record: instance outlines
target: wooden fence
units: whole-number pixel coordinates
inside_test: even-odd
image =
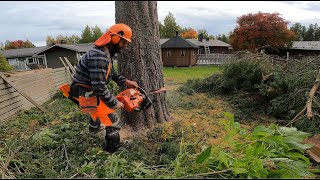
[[[198,57],[197,65],[220,65],[228,62],[235,56],[232,54],[220,54],[212,53],[210,54],[199,54]]]
[[[20,89],[26,94],[31,97],[34,101],[40,105],[49,100],[57,91],[59,86],[64,83],[72,81],[71,80],[70,76],[64,68],[60,68],[56,69],[43,69],[32,71],[25,71],[17,73],[5,73],[11,75],[7,78],[10,80]],[[24,97],[12,87],[1,78],[0,79],[0,121],[7,119],[18,112],[23,111],[35,106]]]

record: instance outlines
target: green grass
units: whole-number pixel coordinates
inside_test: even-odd
[[[219,73],[221,72],[221,68],[217,66],[195,66],[191,67],[164,67],[164,78],[165,78],[169,81],[173,81],[176,83],[180,84],[185,82],[189,79],[195,79],[204,78],[209,76],[215,73]]]

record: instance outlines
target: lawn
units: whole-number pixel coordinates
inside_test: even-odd
[[[214,73],[219,73],[221,72],[221,68],[218,66],[193,66],[191,67],[164,67],[164,71],[163,71],[166,84],[167,83],[176,84],[180,84],[185,82],[189,79],[195,79],[208,77]]]

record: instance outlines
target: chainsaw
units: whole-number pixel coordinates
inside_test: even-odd
[[[123,91],[119,93],[116,97],[116,99],[124,104],[124,108],[127,112],[140,111],[146,109],[148,109],[152,104],[152,102],[145,91],[140,87],[136,88],[130,88]]]
[[[140,111],[144,109],[148,109],[152,104],[152,102],[145,91],[140,87],[136,88],[130,88],[123,91],[116,96],[116,99],[124,104],[124,108],[127,112]],[[65,97],[69,98],[70,86],[68,83],[66,83],[62,85],[58,88],[63,92],[63,94]],[[93,102],[91,106],[93,106],[97,104],[96,99],[95,100],[94,98],[95,102]],[[81,100],[80,98],[76,100],[78,101]],[[87,99],[86,101],[90,102],[92,102]]]

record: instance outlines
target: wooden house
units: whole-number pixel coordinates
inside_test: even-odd
[[[291,47],[287,48],[282,48],[275,51],[276,50],[265,49],[267,50],[265,50],[267,54],[274,54],[283,57],[287,57],[287,58],[291,57],[308,56],[316,55],[320,55],[320,41],[293,41],[293,43]]]
[[[68,59],[72,65],[76,65],[79,60],[80,60],[81,56],[87,52],[88,50],[94,46],[94,43],[86,43],[84,44],[57,44],[46,48],[34,54],[36,55],[33,56],[44,56],[46,57],[47,67],[50,68],[57,68],[64,67],[62,63],[59,58],[60,57],[64,57],[68,58]]]
[[[201,33],[199,36],[198,34],[198,39],[186,39],[189,41],[198,46],[199,46],[198,54],[206,54],[215,53],[226,54],[230,54],[232,51],[232,47],[231,45],[220,40],[215,39],[213,40],[208,38],[204,39]]]
[[[50,46],[45,46],[33,48],[25,48],[5,50],[0,51],[0,55],[1,54],[8,60],[9,64],[14,66],[16,70],[27,70],[39,68],[57,68],[64,67],[59,58],[60,57],[67,57],[73,66],[80,60],[81,56],[94,46],[94,43],[85,43],[83,44],[58,44]]]
[[[176,31],[176,36],[173,37],[164,42],[161,46],[161,50],[163,65],[166,66],[192,66],[196,65],[197,61],[197,55],[198,49],[199,47],[191,42],[185,39],[180,37]]]
[[[0,51],[0,54],[6,58],[10,65],[11,65],[17,70],[27,70],[36,68],[39,65],[41,65],[45,67],[46,61],[45,57],[43,56],[39,56],[35,57],[33,56],[35,53],[40,51],[47,47],[43,46],[42,47],[26,48],[14,49],[4,50]]]

